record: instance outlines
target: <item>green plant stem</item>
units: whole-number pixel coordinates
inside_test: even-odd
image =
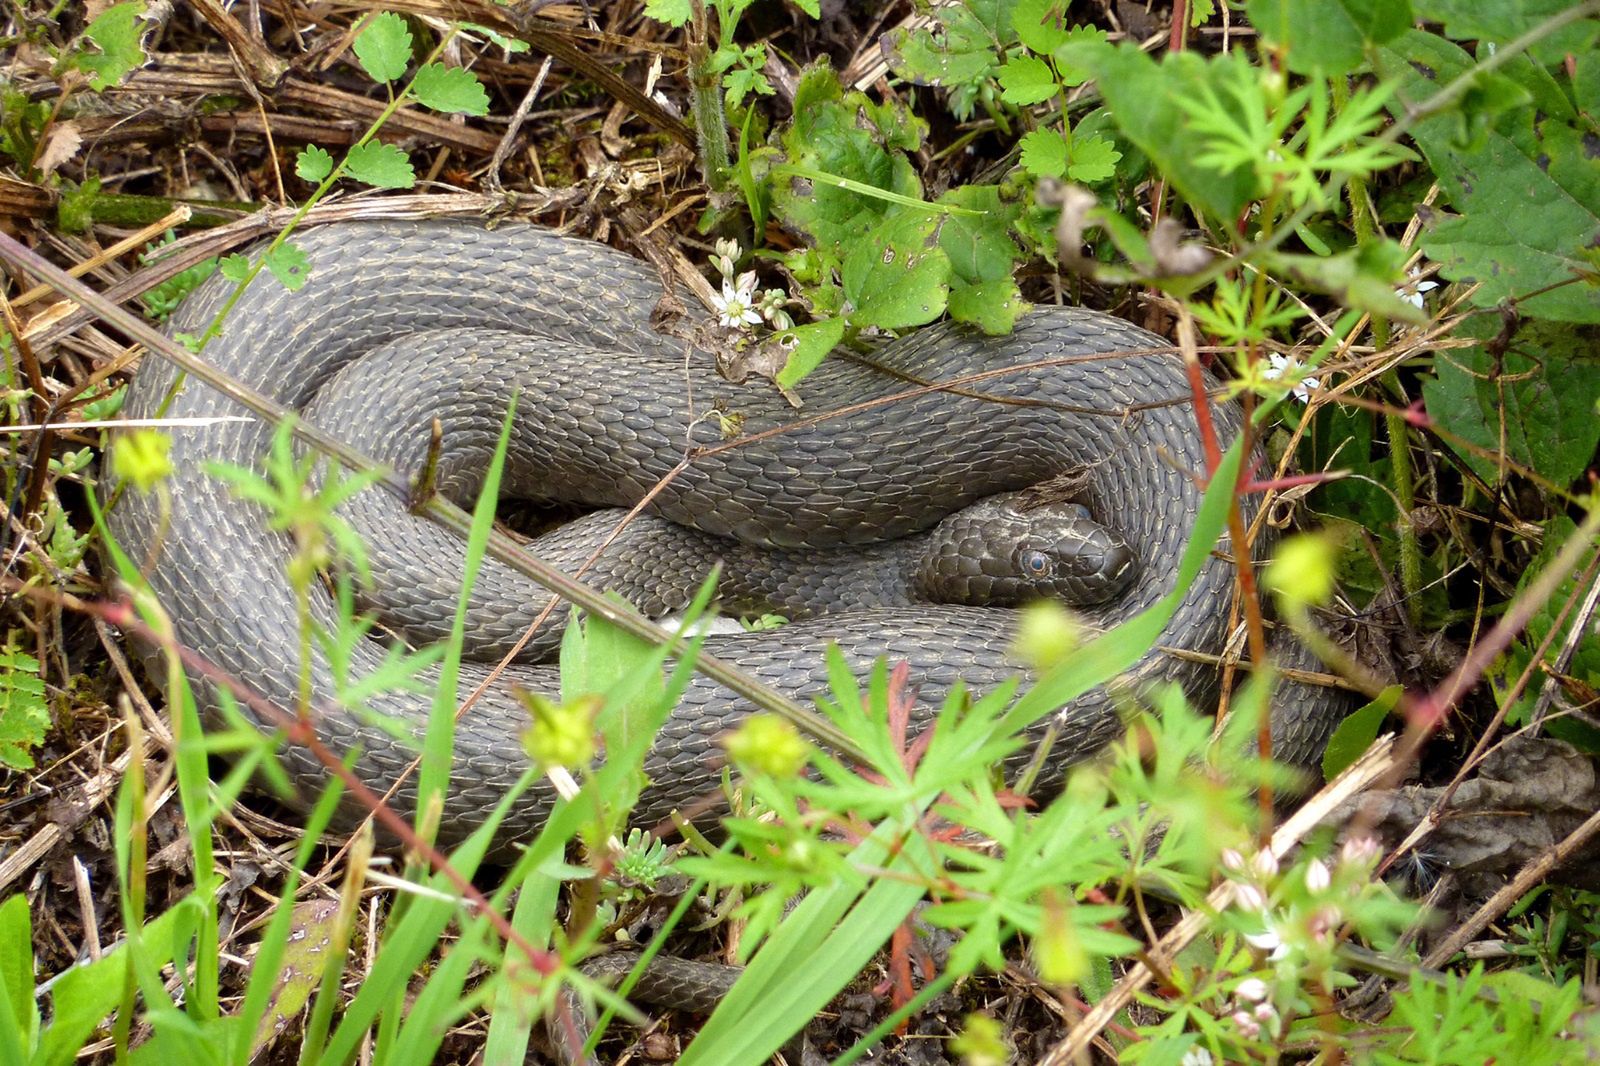
[[[1411,463],[1409,430],[1402,413],[1386,412],[1384,419],[1390,447],[1394,486],[1400,509],[1396,525],[1398,538],[1399,572],[1406,615],[1413,627],[1420,622],[1420,591],[1422,584],[1421,554],[1419,541],[1411,519],[1415,506],[1414,474]],[[1370,191],[1364,178],[1352,175],[1347,184],[1352,223],[1358,246],[1370,244],[1377,237]],[[1391,338],[1388,318],[1373,314],[1371,327],[1375,349],[1382,351]],[[1350,95],[1347,79],[1335,78],[1330,82],[1335,108],[1342,108],[1348,103]],[[1397,371],[1390,369],[1381,376],[1382,385],[1403,405],[1403,394]]]
[[[780,164],[772,167],[770,173],[775,178],[796,177],[829,185],[862,195],[903,206],[927,211],[934,214],[982,217],[983,211],[950,204],[933,203],[894,192],[810,167],[792,164]]]
[[[696,139],[703,179],[712,192],[723,191],[727,183],[729,171],[728,136],[719,76],[711,67],[712,52],[709,45],[708,17],[704,4],[696,0],[690,25],[687,49],[689,60],[690,110]]]

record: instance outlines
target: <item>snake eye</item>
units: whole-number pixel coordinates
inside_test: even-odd
[[[1050,565],[1048,557],[1042,552],[1035,550],[1029,550],[1023,553],[1022,559],[1023,567],[1030,576],[1041,576],[1047,573]]]

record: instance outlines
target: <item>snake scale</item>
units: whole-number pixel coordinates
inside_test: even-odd
[[[1193,475],[1206,467],[1182,363],[1163,339],[1102,312],[1036,307],[1009,337],[988,337],[937,324],[882,345],[869,364],[832,358],[804,382],[805,411],[796,413],[769,385],[729,383],[650,325],[663,288],[654,271],[626,254],[534,226],[437,221],[344,223],[295,235],[311,266],[307,285],[293,293],[263,277],[249,287],[204,355],[216,366],[334,432],[388,427],[380,439],[349,442],[402,470],[425,455],[431,419],[445,427],[440,487],[470,504],[514,388],[521,394],[505,489],[519,495],[627,507],[653,488],[691,448],[722,443],[710,406],[739,415],[748,444],[697,457],[651,503],[650,513],[711,535],[798,552],[841,551],[914,533],[979,499],[1076,472],[1088,509],[1132,547],[1140,577],[1120,599],[1080,611],[1092,626],[1111,626],[1168,594],[1201,494]],[[174,430],[169,514],[154,494],[124,493],[110,527],[133,560],[152,560],[147,575],[183,643],[284,708],[296,703],[299,645],[295,599],[283,573],[290,541],[204,468],[208,460],[258,466],[273,430],[257,420]],[[923,605],[858,610],[797,621],[774,632],[711,638],[713,652],[803,702],[827,691],[823,647],[834,640],[858,671],[880,655],[909,662],[923,722],[958,678],[981,692],[1020,669],[1010,656],[1014,612],[990,607]],[[363,493],[377,585],[394,591],[387,613],[426,632],[446,629],[459,590],[462,550],[455,537],[375,492]],[[655,743],[637,821],[646,825],[718,788],[721,737],[750,711],[738,697],[697,676]],[[461,719],[442,839],[452,843],[474,827],[527,765],[518,741],[527,711],[498,683]],[[413,760],[416,746],[337,708],[329,664],[319,653],[312,670],[319,735],[338,752],[360,746],[355,773],[384,792]],[[510,570],[486,559],[475,625],[487,651],[462,667],[462,692],[473,689],[547,595]],[[1172,649],[1219,650],[1234,571],[1219,553],[1204,566],[1162,638]],[[161,410],[176,375],[163,361],[147,360],[131,385],[126,414],[191,418],[242,413],[230,399],[190,382]],[[1121,729],[1112,697],[1098,690],[1059,710],[1054,774],[1115,738]],[[908,389],[881,366],[918,381],[946,381],[974,371],[1018,367],[974,390],[929,391],[767,436],[807,416]],[[1302,757],[1321,749],[1329,713],[1312,700],[1276,710],[1278,750]],[[181,306],[172,329],[199,333],[232,287],[215,277]],[[541,784],[512,810],[501,837],[531,839],[553,795]],[[420,737],[430,697],[398,691],[371,703]],[[311,798],[326,781],[323,769],[302,747],[281,754],[290,778]],[[532,691],[557,692],[554,666],[514,663],[506,678]],[[1155,669],[1202,695],[1215,682],[1205,667],[1170,659]],[[375,640],[353,649],[352,677],[377,667],[385,648]],[[1238,433],[1238,410],[1224,402],[1215,411],[1224,440]],[[326,626],[334,608],[317,587],[311,615]],[[403,785],[396,802],[409,812],[415,794]]]

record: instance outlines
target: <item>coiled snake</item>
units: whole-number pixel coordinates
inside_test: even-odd
[[[414,469],[426,451],[431,418],[445,427],[439,485],[470,503],[514,387],[521,395],[505,491],[524,496],[628,506],[654,487],[691,447],[721,441],[710,407],[737,414],[750,438],[801,417],[768,386],[726,382],[649,324],[663,289],[653,270],[620,252],[531,226],[435,221],[347,223],[295,235],[312,266],[308,284],[292,294],[264,277],[248,289],[205,354],[215,365],[333,431],[380,435],[350,442],[400,469]],[[1038,307],[1008,337],[991,338],[935,325],[880,347],[872,359],[914,380],[945,381],[980,369],[1019,368],[968,390],[924,392],[697,458],[656,497],[651,513],[713,535],[798,551],[846,548],[912,534],[969,502],[1071,473],[1081,474],[1083,502],[1132,547],[1140,577],[1122,598],[1081,611],[1093,625],[1112,626],[1169,592],[1200,496],[1194,475],[1205,467],[1182,364],[1161,338],[1100,312]],[[153,496],[125,493],[110,526],[132,559],[154,558],[148,577],[182,641],[284,708],[294,706],[299,681],[296,601],[282,573],[290,542],[203,468],[206,460],[258,465],[272,428],[254,420],[175,430],[169,516]],[[993,607],[920,606],[867,609],[797,621],[774,632],[711,639],[715,653],[802,701],[826,691],[823,646],[834,640],[858,670],[880,655],[909,662],[925,716],[959,677],[980,692],[1012,674],[1013,613]],[[457,539],[375,493],[364,493],[364,528],[379,531],[372,563],[396,626],[425,633],[447,628],[462,573]],[[645,825],[717,788],[720,738],[748,712],[736,696],[697,676],[660,736],[646,768],[652,782],[635,817]],[[527,711],[499,684],[461,720],[442,838],[459,839],[491,808],[527,764],[518,739]],[[320,736],[338,751],[360,745],[357,775],[383,792],[414,758],[414,747],[336,707],[329,664],[319,653],[313,671]],[[1231,563],[1214,556],[1195,580],[1162,640],[1170,648],[1217,652],[1234,577]],[[487,560],[474,625],[492,662],[546,599],[542,590]],[[832,359],[803,383],[807,416],[906,389],[905,381],[853,360]],[[1097,691],[1060,710],[1056,748],[1062,765],[1097,750],[1121,731],[1110,696]],[[1312,703],[1279,713],[1279,750],[1314,752],[1327,735],[1326,709]],[[150,359],[135,377],[126,409],[131,417],[155,416],[175,377],[171,367]],[[161,413],[179,418],[240,413],[231,400],[192,382]],[[215,278],[181,308],[173,329],[198,333],[230,289]],[[541,788],[523,798],[501,830],[506,839],[531,838],[552,797]],[[421,731],[430,698],[406,691],[377,696],[373,708]],[[323,768],[302,748],[282,754],[290,776],[313,796],[325,781]],[[516,663],[507,679],[534,691],[556,692],[555,668]],[[1196,691],[1210,683],[1206,668],[1172,659],[1158,669]],[[382,662],[382,645],[355,647],[350,673],[357,678]],[[1237,432],[1238,412],[1222,403],[1216,417],[1225,440]],[[463,692],[481,680],[490,663],[464,664]],[[316,598],[313,619],[330,624],[332,603]]]

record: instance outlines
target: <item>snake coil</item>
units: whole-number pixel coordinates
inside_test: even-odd
[[[712,535],[792,550],[833,550],[906,536],[981,498],[1081,471],[1085,503],[1134,550],[1142,576],[1121,599],[1081,611],[1092,626],[1113,626],[1170,592],[1201,495],[1192,474],[1205,468],[1182,364],[1163,339],[1101,312],[1038,307],[1003,339],[937,325],[883,345],[874,360],[918,381],[1015,368],[965,390],[929,391],[764,437],[800,417],[768,387],[723,381],[650,326],[661,283],[644,264],[608,248],[527,225],[381,221],[340,224],[295,236],[310,262],[309,282],[295,294],[265,280],[248,288],[205,355],[217,367],[328,428],[389,426],[386,436],[349,442],[403,471],[421,460],[432,417],[445,425],[441,488],[471,498],[514,389],[521,395],[505,487],[518,495],[630,506],[667,474],[691,446],[720,443],[716,429],[695,415],[711,404],[740,415],[750,444],[697,459],[657,496],[652,513]],[[182,642],[281,706],[294,707],[300,673],[296,601],[282,570],[291,544],[204,467],[207,460],[258,466],[272,428],[251,420],[174,431],[169,514],[154,497],[127,492],[112,514],[111,529],[133,559],[154,559],[147,576]],[[1008,656],[1013,613],[986,607],[922,606],[855,611],[796,622],[773,633],[711,639],[711,651],[802,701],[827,690],[822,647],[834,640],[858,671],[879,655],[909,661],[923,719],[959,678],[980,692],[1019,670]],[[736,696],[697,676],[662,732],[645,767],[651,781],[635,817],[645,825],[717,787],[720,737],[750,710]],[[460,722],[442,839],[449,844],[471,830],[527,765],[518,738],[526,712],[499,683]],[[458,595],[461,549],[453,536],[390,503],[362,519],[396,549],[373,561],[396,616],[444,629]],[[414,759],[414,747],[337,705],[332,667],[319,651],[312,670],[318,733],[337,752],[360,746],[355,773],[381,793]],[[545,594],[508,569],[485,560],[474,626],[490,661],[463,664],[462,691],[475,687]],[[1181,651],[1218,651],[1233,581],[1232,564],[1214,555],[1189,588],[1161,643]],[[849,360],[834,359],[805,381],[806,415],[906,390],[904,382]],[[1097,690],[1058,711],[1055,772],[1096,750],[1121,732],[1112,698]],[[126,408],[132,418],[155,416],[175,381],[173,368],[151,360],[136,374]],[[1301,706],[1277,717],[1280,750],[1319,750],[1328,728],[1326,712]],[[212,318],[231,287],[215,277],[181,307],[172,329],[197,332]],[[226,397],[189,383],[161,413],[189,418],[240,413]],[[414,692],[386,692],[370,704],[420,737],[430,700]],[[502,828],[502,839],[531,838],[553,797],[542,784],[518,803]],[[292,779],[313,796],[327,777],[310,753],[291,746],[281,757]],[[1166,658],[1149,669],[1200,694],[1215,682],[1206,667]],[[506,679],[533,691],[557,691],[554,667],[516,663]],[[379,665],[385,649],[375,642],[354,649],[352,677]],[[1224,402],[1215,413],[1224,440],[1238,432],[1238,411]],[[315,599],[313,621],[332,624],[333,604]],[[416,802],[409,784],[396,797],[406,811]]]

